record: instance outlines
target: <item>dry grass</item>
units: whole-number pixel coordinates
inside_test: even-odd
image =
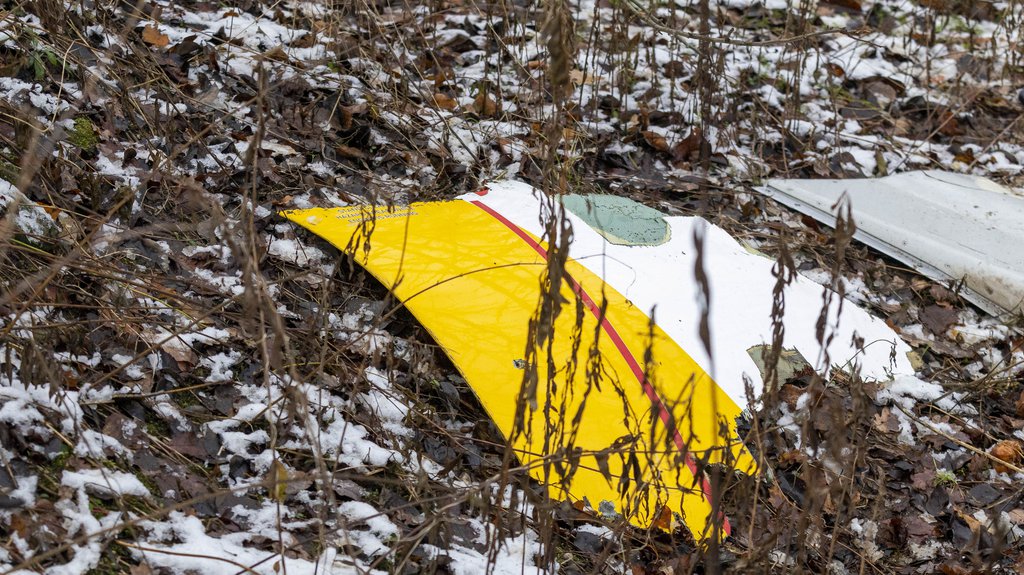
[[[549,193],[548,263],[530,337],[518,415],[543,408],[556,362],[548,346],[558,314],[579,314],[581,302],[561,302],[570,230],[556,196],[573,190],[611,190],[712,219],[741,236],[773,239],[761,247],[777,258],[773,340],[765,363],[775,366],[783,343],[784,290],[801,260],[830,270],[837,294],[826,293],[822,308],[843,295],[841,278],[878,261],[851,243],[852,222],[831,232],[771,228],[776,207],[738,200],[736,193],[766,174],[852,176],[838,145],[824,156],[797,130],[807,111],[799,80],[827,72],[809,65],[830,37],[859,38],[861,30],[825,31],[811,2],[758,19],[701,0],[683,14],[660,3],[614,2],[602,19],[560,0],[536,3],[503,0],[491,3],[434,2],[424,7],[377,2],[325,3],[321,18],[294,13],[283,21],[331,39],[330,70],[364,80],[368,102],[354,101],[350,84],[325,87],[301,79],[318,71],[269,47],[248,48],[258,66],[252,77],[230,72],[212,40],[176,56],[210,74],[206,81],[184,78],[180,62],[140,38],[139,28],[160,18],[158,7],[99,2],[72,15],[63,2],[9,2],[3,15],[14,47],[3,53],[4,77],[23,75],[71,106],[53,111],[46,123],[24,102],[0,101],[1,172],[26,198],[9,204],[0,232],[2,347],[21,361],[2,360],[6,378],[62,392],[139,387],[84,401],[80,429],[58,430],[59,413],[48,413],[48,437],[3,437],[4,448],[20,458],[3,462],[11,479],[27,470],[39,475],[39,509],[25,511],[3,528],[23,536],[37,523],[51,525],[56,536],[29,540],[34,555],[9,547],[13,565],[34,571],[69,560],[73,546],[101,540],[104,557],[96,572],[123,572],[135,564],[141,523],[181,510],[203,515],[211,529],[222,528],[226,501],[278,500],[278,537],[260,545],[290,556],[306,558],[331,545],[359,555],[346,541],[350,520],[337,509],[355,487],[404,528],[388,554],[373,558],[370,567],[393,572],[446,572],[445,562],[424,558],[422,543],[445,547],[472,516],[493,523],[489,544],[532,528],[543,542],[542,568],[574,572],[828,572],[890,572],[906,567],[902,549],[874,558],[851,527],[852,520],[877,522],[896,547],[902,526],[887,504],[906,495],[907,478],[893,479],[892,465],[908,457],[885,430],[872,386],[853,373],[826,380],[813,373],[787,383],[769,368],[769,392],[747,423],[746,442],[772,472],[751,479],[719,466],[705,468],[736,528],[730,540],[699,549],[686,533],[639,532],[622,522],[582,516],[565,503],[544,498],[433,342],[390,294],[341,255],[330,274],[270,258],[266,245],[279,221],[257,214],[258,208],[281,208],[312,189],[335,189],[346,200],[387,204],[453,196],[520,164],[519,175]],[[906,112],[871,101],[864,85],[834,71],[826,111],[874,109],[869,136],[881,137],[876,151],[910,153],[935,143],[976,144],[980,150],[957,161],[974,166],[1000,142],[1021,142],[1020,113],[994,85],[969,80],[967,65],[952,78],[936,79],[928,60],[920,85],[949,99]],[[410,462],[424,455],[466,479],[471,488],[449,486],[396,464],[358,470],[311,442],[308,451],[287,446],[300,434],[316,438],[328,411],[311,403],[305,383],[350,400],[368,389],[367,368],[404,375],[393,388],[409,406],[413,439],[393,442]],[[226,418],[217,401],[233,402],[231,393],[207,383],[198,358],[223,348],[220,344],[173,348],[179,336],[205,328],[228,329],[231,348],[243,354],[236,381],[265,389],[269,416],[247,424],[265,431],[275,473],[248,472],[250,486],[226,488],[217,466],[198,465],[203,423]],[[158,472],[137,463],[144,452],[193,482],[174,497],[95,499],[95,510],[125,512],[125,519],[102,533],[64,533],[52,505],[67,498],[59,473],[76,465],[126,471],[153,483]],[[440,44],[446,16],[482,15],[483,55],[501,55],[475,82],[465,82],[458,43]],[[127,414],[143,423],[135,458],[73,454],[75,438]],[[1022,82],[1024,46],[976,41],[970,32],[966,51],[980,74],[1016,86]],[[653,74],[686,76],[686,91],[674,83],[665,110],[628,102],[648,79],[643,57],[663,48],[675,58]],[[979,529],[959,564],[979,569],[1009,568],[1011,551],[993,529]],[[771,47],[781,50],[777,79],[725,74],[730,53]],[[949,27],[973,22],[950,7],[920,9],[909,36],[934,45]],[[285,540],[285,503],[304,490],[323,497],[304,510],[314,522],[300,541]],[[346,342],[333,337],[330,314],[370,302],[379,310]],[[53,214],[53,230],[39,237],[16,228],[16,218],[32,202]],[[143,165],[135,188],[96,167],[98,155]],[[796,391],[811,398],[797,435],[777,424]],[[995,385],[1009,393],[1019,390],[1019,374],[1000,379],[993,369],[972,398],[984,409]],[[578,544],[572,529],[586,520],[606,525],[614,536],[595,547]],[[995,22],[997,39],[1018,31],[1022,12],[1015,0]],[[230,262],[183,257],[183,247],[229,247]],[[721,163],[731,141],[751,151],[739,176]],[[490,120],[513,123],[521,132],[472,143]],[[166,366],[138,382],[125,377],[128,369],[153,356]],[[239,278],[234,295],[195,274],[197,268]],[[370,413],[348,414],[383,443],[393,440]],[[291,165],[263,148],[263,142],[286,143],[302,160]],[[113,32],[116,45],[100,49],[87,31],[94,24]],[[772,107],[750,93],[767,85],[778,86],[782,107]],[[762,29],[752,40],[729,36],[726,21]],[[188,430],[159,415],[169,403],[195,426]],[[571,444],[573,426],[549,419],[549,432]],[[589,98],[588,73],[609,84],[603,98]],[[567,449],[544,463],[572,468],[578,455]],[[638,152],[619,157],[607,150],[621,141],[636,145]],[[233,165],[220,152],[241,142],[248,145]],[[664,148],[650,133],[652,126],[672,129]],[[188,111],[140,99],[140,89]],[[877,161],[877,175],[908,166]],[[913,278],[881,264],[885,278]],[[666,37],[644,38],[637,29],[663,30]],[[63,352],[103,362],[53,359]],[[39,16],[38,26],[15,18],[25,12]],[[712,299],[699,266],[693,278]],[[824,346],[831,336],[823,319],[818,336]],[[946,360],[958,376],[967,359]],[[452,112],[447,99],[471,98]],[[329,165],[328,173],[308,168],[314,160]],[[108,360],[112,352],[129,358],[120,366]],[[616,455],[636,457],[636,443]],[[477,424],[453,431],[451,420]],[[66,93],[68,81],[81,88],[74,97]],[[232,465],[213,450],[208,460]],[[11,320],[37,314],[29,326]],[[535,511],[523,516],[521,496]],[[980,470],[963,471],[980,484]],[[930,150],[933,167],[945,161]]]

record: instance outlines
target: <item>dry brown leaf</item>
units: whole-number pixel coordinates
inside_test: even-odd
[[[569,74],[570,81],[576,86],[587,84],[596,84],[600,78],[591,73],[586,72],[578,69],[574,69]]]
[[[799,450],[790,450],[781,454],[778,458],[778,465],[781,467],[795,463],[800,464],[807,462],[807,455]]]
[[[1015,404],[1015,412],[1018,417],[1024,417],[1024,391],[1022,391]]]
[[[893,121],[894,124],[893,135],[898,136],[906,136],[909,134],[912,127],[912,123],[908,119],[904,118],[898,118]]]
[[[446,84],[454,79],[454,72],[448,68],[442,68],[433,75],[433,80],[435,91],[439,91]]]
[[[293,62],[292,61],[284,50],[282,46],[279,45],[265,51],[259,55],[259,59],[266,60],[275,61],[292,65],[296,65],[298,67],[302,67],[301,63]]]
[[[154,571],[147,563],[141,563],[139,564],[130,566],[129,571],[130,575],[153,575]]]
[[[967,524],[968,528],[976,535],[982,533],[985,529],[984,525],[976,518],[956,508],[955,513],[960,520]]]
[[[668,506],[662,506],[657,518],[654,523],[654,527],[667,531],[671,530],[673,515]]]
[[[317,43],[316,24],[315,22],[313,28],[314,32],[303,35],[292,42],[291,42],[290,46],[296,48],[311,48]]]
[[[497,101],[486,91],[481,91],[474,100],[473,107],[474,111],[478,116],[485,117],[494,117],[498,115],[500,111],[500,107]]]
[[[974,571],[969,570],[959,565],[951,563],[945,563],[940,565],[937,572],[943,575],[973,575]],[[967,522],[971,528],[972,532],[975,531],[974,526],[969,522]],[[971,519],[977,524],[977,520]]]
[[[861,12],[863,8],[861,3],[857,0],[825,0],[825,3],[833,6],[837,6],[852,11],[857,12]]]
[[[840,66],[836,64],[832,63],[827,63],[826,67],[830,75],[841,78],[845,77],[845,70]]]
[[[62,210],[58,207],[43,203],[37,205],[39,205],[53,220],[57,221],[60,214]]]
[[[925,538],[931,538],[935,536],[935,520],[927,521],[921,516],[912,513],[909,517],[905,518],[904,523],[907,531],[907,535],[915,540],[919,540]]]
[[[454,110],[459,106],[456,100],[441,92],[433,94],[433,103],[439,108],[450,111]]]
[[[705,151],[709,157],[712,152],[710,144],[703,136],[701,129],[695,126],[688,135],[674,146],[672,150],[673,158],[679,161],[681,160],[696,161],[701,158],[701,152]]]
[[[911,484],[914,489],[923,492],[925,492],[933,487],[935,483],[936,473],[935,469],[926,467],[920,471],[911,475]]]
[[[286,498],[287,494],[288,470],[279,460],[275,459],[272,463],[267,478],[269,481],[268,489],[271,499],[282,503]]]
[[[1010,465],[1018,466],[1024,456],[1024,444],[1017,440],[1010,439],[1001,441],[995,444],[990,450],[990,454],[996,458]],[[993,468],[999,473],[1006,473],[1012,470],[1005,465],[994,463]]]
[[[921,278],[916,278],[911,281],[911,287],[915,292],[919,292],[930,289],[932,282],[928,280]]]
[[[179,368],[188,370],[198,362],[198,357],[194,350],[182,339],[176,335],[172,335],[168,332],[162,330],[146,329],[141,332],[140,337],[147,343],[152,346],[157,346],[166,353],[179,364]]]
[[[647,144],[656,150],[661,152],[668,153],[670,148],[665,137],[653,131],[647,130],[641,133]]]
[[[338,155],[345,158],[354,159],[366,159],[367,155],[363,151],[353,147],[342,144],[335,145],[335,150]]]
[[[956,116],[950,110],[943,110],[939,116],[940,123],[938,128],[938,132],[943,135],[951,137],[963,135],[963,130]]]
[[[160,48],[166,47],[169,44],[170,40],[168,36],[162,33],[153,25],[147,25],[142,32],[142,38],[144,42],[152,46]]]
[[[920,5],[925,7],[930,8],[939,12],[944,12],[948,11],[950,6],[953,3],[949,0],[920,0]]]
[[[342,130],[348,130],[352,128],[353,124],[353,120],[355,116],[365,114],[369,108],[367,104],[364,101],[363,103],[347,106],[342,106],[340,109],[340,122]]]
[[[959,320],[958,311],[939,305],[932,305],[924,308],[919,311],[919,318],[922,324],[930,330],[933,334],[938,335],[945,334],[947,330]]]
[[[791,384],[783,384],[779,390],[779,399],[787,405],[791,410],[795,410],[799,397],[805,393],[805,390]]]
[[[1015,525],[1020,525],[1024,524],[1024,509],[1017,508],[1012,510],[1007,513],[1009,520]]]

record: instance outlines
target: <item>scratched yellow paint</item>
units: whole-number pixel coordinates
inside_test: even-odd
[[[515,411],[525,372],[523,368],[529,326],[540,301],[545,258],[505,224],[469,201],[418,203],[394,211],[368,207],[297,210],[282,215],[349,253],[402,301],[450,357],[532,476],[547,486],[550,497],[582,502],[605,513],[613,508],[638,527],[686,525],[699,541],[709,536],[710,494],[703,494],[702,473],[695,478],[622,351],[567,284],[562,287],[562,303],[550,348],[537,353],[540,380],[535,409],[528,412],[525,433],[514,434]],[[606,318],[669,410],[692,459],[718,462],[731,459],[736,469],[749,472],[756,468],[752,456],[733,438],[740,409],[687,354],[641,311],[583,266],[570,259],[565,269],[597,303],[607,299]]]

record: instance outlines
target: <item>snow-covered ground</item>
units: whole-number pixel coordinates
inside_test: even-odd
[[[545,158],[544,125],[551,120],[543,10],[525,2],[400,4],[249,1],[167,3],[38,2],[0,17],[0,204],[6,210],[0,252],[0,523],[10,540],[0,551],[0,571],[58,573],[521,573],[685,569],[686,546],[624,529],[607,519],[584,520],[540,497],[535,485],[501,473],[502,447],[467,388],[407,315],[333,251],[275,216],[278,209],[452,197],[494,177],[539,181]],[[800,274],[831,286],[831,234],[749,191],[750,184],[768,175],[855,177],[932,167],[985,175],[1019,187],[1023,163],[1021,3],[919,3],[901,0],[822,2],[805,9],[782,0],[712,2],[714,44],[707,59],[699,55],[697,4],[579,1],[570,3],[577,47],[561,148],[581,189],[629,194],[671,213],[699,213],[772,256],[787,240]],[[865,560],[878,571],[933,572],[946,562],[971,564],[958,549],[1003,550],[997,569],[1020,565],[1023,511],[1017,471],[991,459],[1005,441],[1024,440],[1024,339],[1013,319],[982,315],[945,289],[855,246],[841,273],[848,300],[886,319],[917,352],[917,376],[859,392],[792,381],[768,423],[781,439],[766,450],[779,469],[744,530],[725,546],[727,567],[803,564],[804,569],[856,572]],[[822,418],[849,412],[864,418],[841,421],[859,441],[843,444]],[[822,472],[827,502],[799,487]],[[711,87],[697,85],[698,61],[714,67]],[[820,35],[780,44],[785,29]],[[702,146],[710,155],[710,173],[695,158]],[[795,521],[804,496],[810,523]],[[755,532],[778,529],[771,544]]]

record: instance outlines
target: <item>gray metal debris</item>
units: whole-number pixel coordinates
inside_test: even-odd
[[[992,314],[1013,313],[1024,309],[1024,197],[986,178],[935,170],[928,170],[872,179],[838,180],[769,180],[759,190],[785,205],[828,225],[834,225],[837,203],[845,196],[849,200],[857,230],[854,237],[869,246],[908,265],[936,281],[962,282],[961,291],[965,298]]]

